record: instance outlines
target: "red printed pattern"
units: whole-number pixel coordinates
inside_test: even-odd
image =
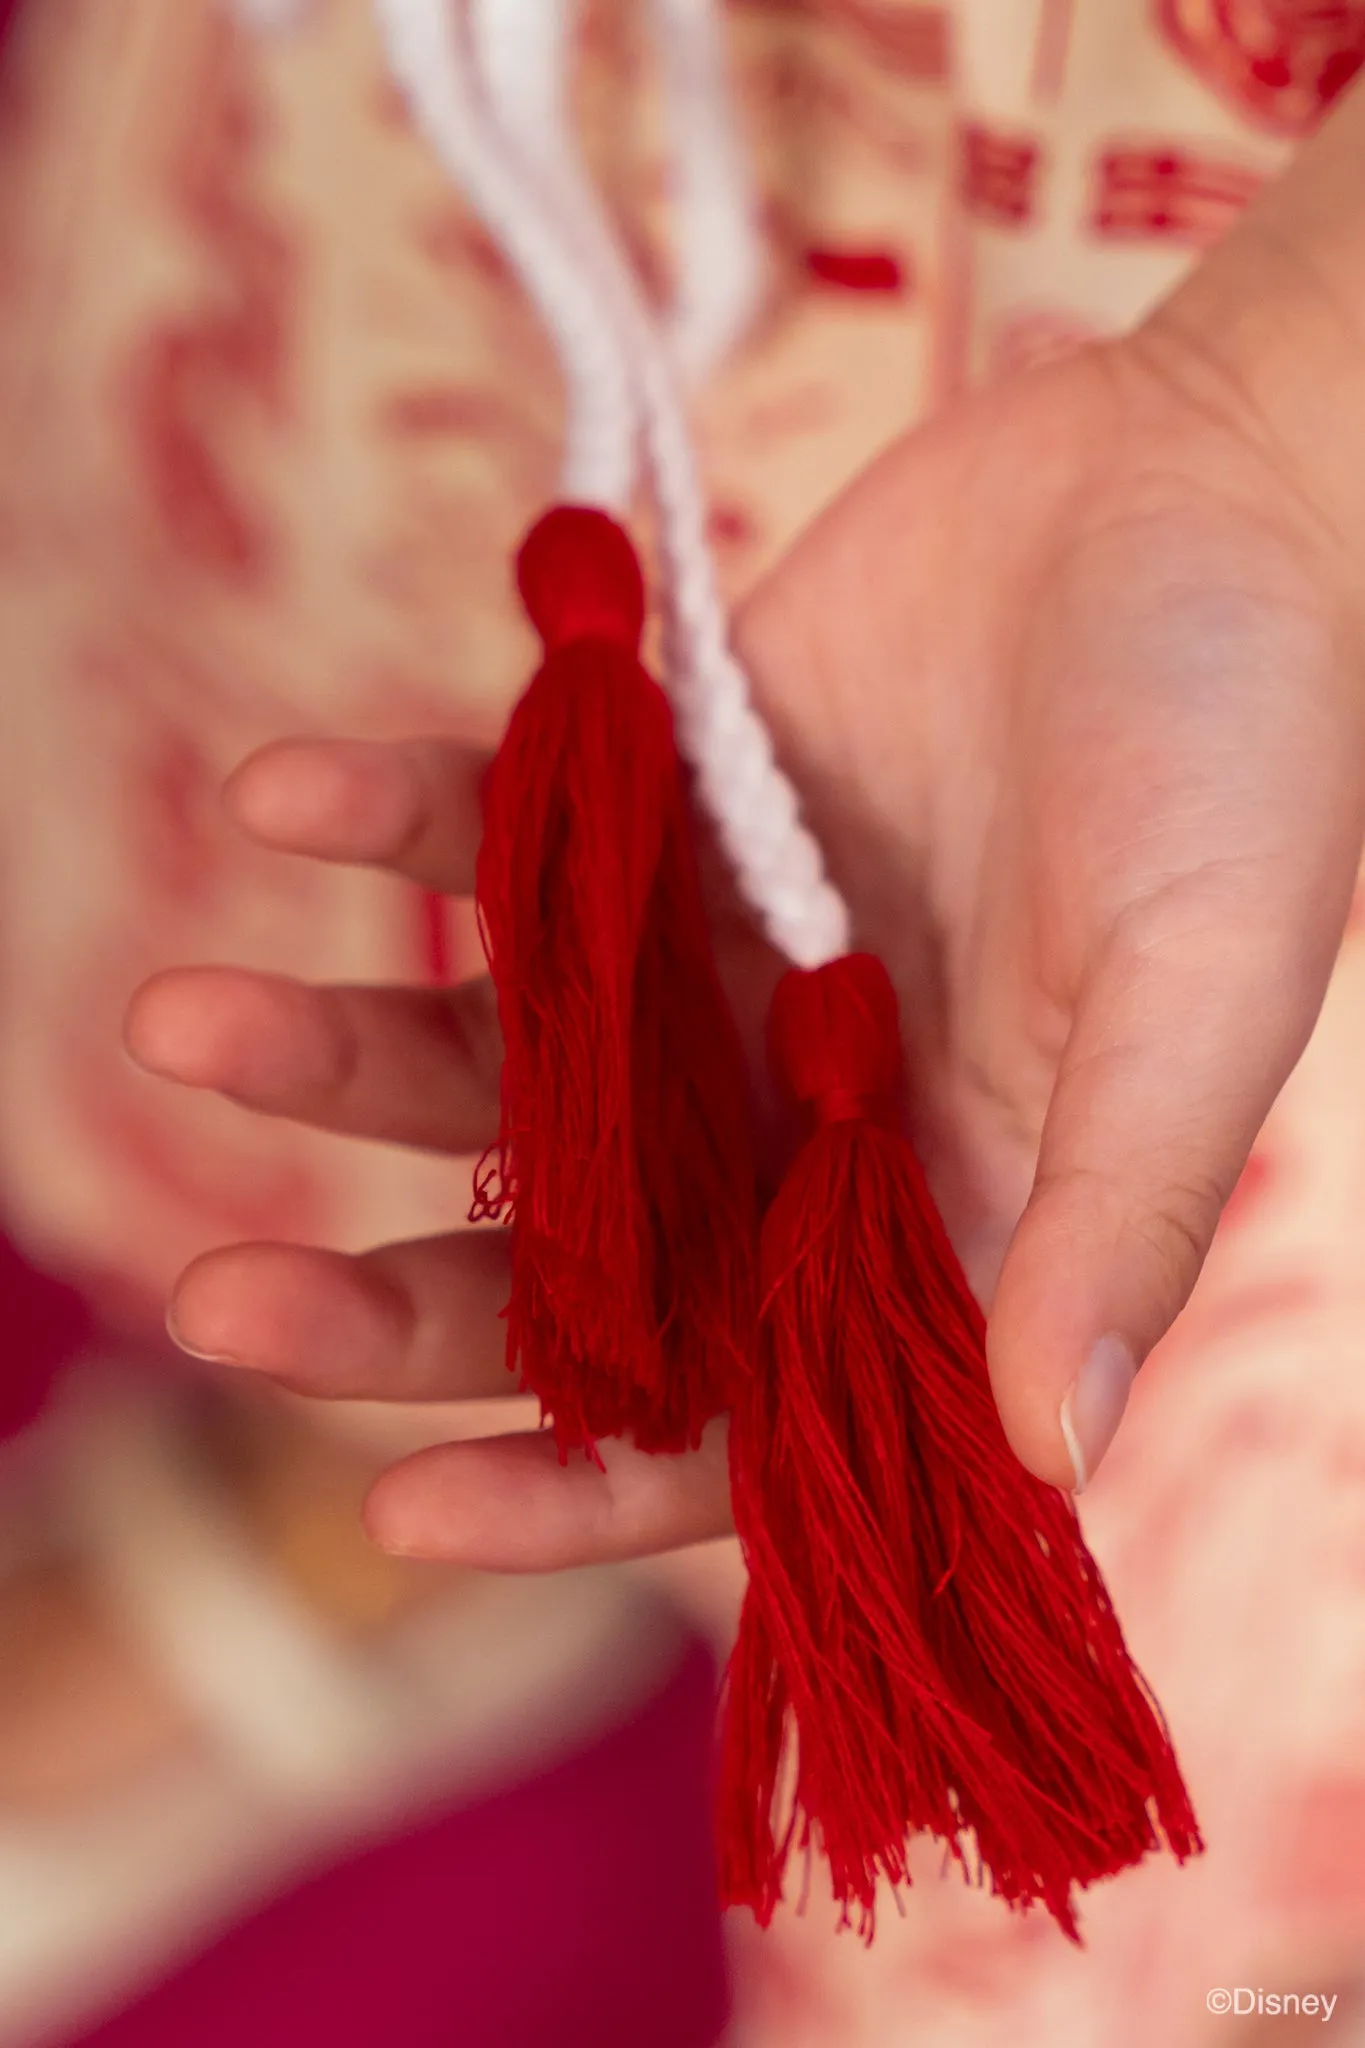
[[[949,77],[950,31],[948,12],[941,7],[897,4],[897,0],[823,0],[823,12],[871,48],[880,64],[903,77],[929,83],[945,83]]]
[[[1003,134],[979,124],[969,123],[961,131],[960,177],[959,192],[965,211],[996,226],[1023,227],[1036,217],[1043,155],[1041,143],[1034,137]]]
[[[897,296],[907,289],[906,267],[894,253],[887,251],[860,251],[810,248],[805,251],[804,262],[807,273],[815,282],[840,290]]]
[[[1239,108],[1252,121],[1277,134],[1296,138],[1310,133],[1365,60],[1365,4],[1360,0],[1156,0],[1158,24],[1167,40],[1213,91]]]
[[[148,495],[167,536],[183,559],[238,581],[254,581],[266,570],[273,550],[270,526],[220,452],[221,428],[243,396],[277,423],[286,416],[286,315],[294,283],[295,259],[289,240],[271,218],[243,196],[243,174],[257,139],[259,115],[231,34],[223,27],[213,56],[196,80],[192,120],[176,175],[176,196],[187,226],[218,261],[229,291],[204,310],[157,325],[142,342],[130,374],[131,416]]]
[[[1097,159],[1088,225],[1095,234],[1110,240],[1168,239],[1206,249],[1220,238],[1260,187],[1260,178],[1244,166],[1193,152],[1176,144],[1107,148]]]

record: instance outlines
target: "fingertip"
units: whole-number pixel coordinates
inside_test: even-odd
[[[602,1442],[600,1466],[578,1451],[563,1461],[549,1429],[450,1443],[422,1450],[391,1468],[374,1483],[364,1506],[364,1523],[373,1540],[391,1553],[507,1573],[543,1572],[644,1556],[713,1538],[731,1529],[723,1422],[711,1425],[701,1450],[672,1457],[647,1455],[618,1440]]]
[[[1035,1209],[1025,1215],[1005,1256],[988,1323],[987,1354],[992,1389],[1007,1440],[1025,1468],[1044,1482],[1077,1493],[1085,1486],[1098,1459],[1088,1460],[1080,1448],[1071,1400],[1090,1345],[1088,1314],[1090,1294],[1079,1247],[1054,1233]]]
[[[1079,1493],[1089,1484],[1118,1432],[1141,1361],[1179,1309],[1153,1284],[1148,1239],[1123,1227],[1121,1201],[1108,1216],[1099,1189],[1090,1187],[1083,1199],[1077,1187],[1064,1181],[1038,1193],[1018,1225],[1003,1264],[988,1326],[987,1349],[992,1386],[1007,1439],[1026,1468],[1048,1483]]]
[[[991,1377],[1001,1421],[1008,1444],[1025,1469],[1044,1483],[1072,1493],[1081,1493],[1094,1471],[1078,1453],[1075,1432],[1068,1406],[1068,1393],[1010,1394],[1008,1372],[993,1364]]]
[[[193,1087],[209,1088],[264,1110],[295,1108],[305,1097],[342,1084],[354,1066],[357,1050],[345,1009],[322,991],[306,988],[282,975],[215,965],[168,969],[141,986],[130,1001],[123,1026],[124,1046],[134,1063],[149,1073]]]
[[[446,1562],[464,1562],[459,1488],[445,1484],[440,1489],[439,1520],[433,1518],[429,1469],[433,1456],[444,1465],[455,1446],[441,1445],[409,1455],[381,1473],[368,1490],[361,1508],[361,1524],[372,1543],[392,1556]]]
[[[323,1248],[264,1241],[221,1247],[201,1255],[180,1275],[167,1312],[167,1327],[174,1340],[192,1356],[262,1372],[300,1392],[325,1398],[370,1395],[376,1386],[398,1386],[414,1323],[413,1307],[406,1295],[371,1264],[363,1266],[352,1256]]]
[[[287,737],[270,742],[250,754],[233,769],[223,783],[220,801],[233,821],[254,836],[270,841],[288,827],[294,814],[293,794],[301,766],[306,774],[308,759],[316,753],[316,743],[302,738]]]
[[[241,1306],[251,1298],[240,1276],[240,1255],[260,1249],[247,1245],[218,1248],[200,1255],[179,1276],[165,1311],[165,1326],[174,1343],[192,1358],[221,1364],[242,1365],[247,1363],[242,1342]]]
[[[536,1463],[547,1453],[557,1466],[553,1441],[536,1433],[437,1445],[418,1451],[386,1470],[372,1485],[362,1507],[362,1523],[371,1540],[391,1555],[506,1572],[532,1571],[550,1568],[534,1533],[535,1516],[527,1513],[528,1501],[517,1503],[505,1452],[510,1445],[514,1455],[529,1445]]]
[[[253,837],[270,846],[322,857],[361,861],[386,859],[420,821],[421,789],[414,765],[401,747],[376,741],[301,737],[276,740],[247,758],[229,777],[223,788],[223,801],[233,819]]]
[[[1123,1417],[1138,1368],[1131,1347],[1117,1333],[1109,1332],[1100,1337],[1088,1352],[1077,1375],[1062,1399],[1059,1421],[1074,1473],[1073,1492],[1083,1491],[1115,1437]]]
[[[161,1072],[162,1047],[160,1023],[160,985],[165,979],[165,974],[156,974],[138,986],[126,1004],[121,1023],[121,1042],[126,1055],[138,1067],[154,1073]]]
[[[401,1483],[393,1485],[395,1474],[402,1468],[393,1468],[373,1483],[362,1505],[361,1519],[364,1532],[376,1546],[391,1556],[403,1558],[430,1558],[430,1552],[422,1547],[413,1528],[410,1516],[405,1513],[403,1496],[405,1490]]]
[[[166,969],[142,983],[129,1000],[122,1023],[122,1042],[129,1059],[147,1073],[187,1085],[212,1085],[212,1074],[223,1027],[222,980],[231,970],[186,967]]]

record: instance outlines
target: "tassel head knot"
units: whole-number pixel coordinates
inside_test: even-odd
[[[607,514],[590,507],[564,505],[553,507],[535,523],[523,543],[517,559],[517,584],[526,610],[549,653],[581,639],[603,640],[624,647],[632,656],[638,652],[646,611],[643,576],[633,545],[623,528]]]
[[[898,1002],[886,970],[873,955],[849,954],[814,970],[789,969],[777,986],[769,1013],[768,1054],[775,1078],[794,1101],[810,1108],[818,1126],[857,1120],[894,1126],[902,1063]]]

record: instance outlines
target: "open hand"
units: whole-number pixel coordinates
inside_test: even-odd
[[[1137,337],[1004,382],[897,444],[813,526],[743,610],[736,640],[866,946],[883,957],[902,995],[916,1140],[972,1281],[989,1307],[991,1371],[1003,1422],[1023,1462],[1060,1486],[1084,1482],[1116,1429],[1133,1371],[1182,1308],[1260,1124],[1313,1028],[1350,903],[1365,817],[1361,625],[1346,536],[1242,392],[1156,320]],[[183,967],[140,988],[126,1022],[129,1050],[151,1070],[328,1129],[462,1154],[481,1150],[497,1129],[496,1013],[484,982],[449,991],[308,987],[242,970]],[[460,1230],[354,1257],[275,1244],[229,1247],[197,1259],[177,1285],[172,1328],[187,1348],[258,1369],[317,1397],[453,1400],[514,1391],[502,1359],[508,1247],[501,1233]],[[607,1444],[605,1473],[578,1459],[561,1468],[545,1433],[439,1446],[405,1460],[379,1479],[366,1510],[372,1533],[390,1548],[501,1569],[541,1569],[668,1548],[728,1527],[723,1422],[695,1455],[654,1459]],[[469,894],[477,839],[479,759],[448,741],[383,744],[281,741],[244,762],[226,790],[232,813],[262,843],[317,858],[375,864],[451,895]],[[751,936],[718,911],[718,956],[751,1045],[777,966]]]

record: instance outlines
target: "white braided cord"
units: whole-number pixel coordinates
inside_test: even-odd
[[[422,132],[516,272],[554,342],[566,390],[566,443],[560,486],[562,500],[625,513],[633,496],[641,434],[659,515],[668,647],[666,674],[680,741],[741,891],[775,946],[799,967],[814,968],[849,950],[851,923],[751,699],[748,681],[733,654],[706,537],[706,511],[677,374],[699,375],[736,339],[752,312],[758,288],[757,233],[737,134],[726,107],[721,33],[712,0],[649,0],[663,61],[680,237],[677,304],[662,329],[579,156],[565,95],[573,0],[373,0],[389,63]],[[263,29],[295,26],[310,0],[232,0],[242,18]]]
[[[765,258],[754,187],[736,114],[736,96],[727,89],[724,37],[716,0],[648,0],[662,84],[669,146],[670,217],[673,229],[674,291],[666,322],[674,359],[685,382],[693,386],[728,355],[748,327],[761,297]]]
[[[848,909],[827,879],[819,846],[802,822],[794,789],[776,763],[769,734],[753,707],[747,678],[729,648],[726,621],[707,542],[705,504],[673,363],[658,324],[577,153],[563,87],[565,0],[473,0],[472,24],[478,41],[480,69],[508,145],[537,174],[535,182],[556,217],[559,244],[577,247],[596,284],[601,318],[619,335],[634,375],[660,522],[668,629],[667,685],[674,704],[680,748],[695,770],[700,793],[745,897],[779,951],[800,966],[815,967],[849,950]],[[546,278],[535,293],[543,310]]]
[[[476,74],[463,10],[449,0],[373,0],[392,69],[418,123],[450,174],[512,265],[554,340],[566,388],[566,444],[560,488],[563,499],[624,513],[632,496],[637,470],[637,418],[628,365],[610,322],[602,317],[594,284],[489,111]]]

